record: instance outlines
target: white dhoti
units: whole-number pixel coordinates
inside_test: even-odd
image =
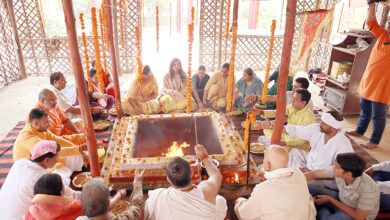
[[[308,152],[295,148],[293,148],[289,153],[289,167],[292,168],[298,169],[303,167],[307,167],[307,156]]]
[[[178,220],[193,220],[206,219],[221,220],[225,218],[227,210],[227,205],[226,201],[223,197],[218,195],[216,198],[216,204],[213,204],[207,201],[202,198],[197,197],[189,193],[177,190],[172,188],[166,189],[158,189],[149,191],[149,197],[145,205],[145,219]]]
[[[75,155],[71,156],[67,156],[66,158],[66,162],[65,166],[59,167],[54,170],[53,173],[56,173],[60,175],[65,186],[69,186],[70,184],[70,176],[76,171],[81,171],[84,164],[83,165],[83,160],[81,155]]]

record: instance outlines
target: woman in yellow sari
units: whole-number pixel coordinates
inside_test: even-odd
[[[143,114],[156,114],[161,112],[160,104],[157,99],[158,93],[158,85],[156,80],[154,77],[150,67],[147,64],[143,69],[143,81],[141,85],[138,82],[136,78],[130,86],[127,94],[125,98],[122,102],[122,107],[124,114],[134,115]]]
[[[169,71],[164,77],[163,82],[164,88],[163,95],[160,99],[161,109],[164,113],[168,113],[176,111],[184,110],[186,107],[186,98],[187,78],[185,73],[182,68],[181,62],[178,58],[174,58],[170,64]],[[197,110],[197,105],[194,99],[191,97],[192,101],[191,110]]]

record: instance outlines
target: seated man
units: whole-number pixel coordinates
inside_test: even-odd
[[[175,157],[167,166],[167,180],[173,185],[167,189],[163,188],[149,191],[149,197],[146,201],[145,208],[145,219],[219,219],[223,220],[226,215],[227,207],[226,200],[218,194],[221,184],[222,176],[217,168],[208,157],[206,149],[201,145],[195,145],[195,151],[198,159],[203,162],[210,179],[200,182],[197,186],[191,182],[192,176],[190,165],[187,161],[180,157]]]
[[[316,215],[313,199],[308,190],[305,177],[301,171],[292,168],[288,168],[288,162],[289,156],[287,151],[283,148],[277,145],[273,145],[265,152],[263,166],[265,173],[261,173],[258,175],[264,175],[266,180],[256,185],[249,199],[246,199],[241,197],[237,199],[234,209],[237,216],[241,219],[294,219],[298,220],[305,219],[309,219],[314,220]]]
[[[294,92],[295,92],[295,90],[299,88],[308,89],[309,85],[309,81],[305,78],[304,77],[300,77],[296,79],[292,89],[292,91],[287,91],[286,96],[286,105],[287,105],[291,104]],[[245,100],[246,103],[253,103],[257,101],[257,100],[261,100],[261,97],[260,97],[253,95],[249,95]],[[267,104],[269,102],[275,102],[277,101],[277,97],[276,95],[268,96],[267,94],[266,100]],[[313,111],[314,105],[311,99],[308,104],[309,109]]]
[[[342,116],[337,111],[331,111],[322,114],[320,125],[317,123],[306,126],[287,125],[284,127],[287,133],[291,137],[297,137],[309,141],[311,148],[310,152],[308,152],[295,148],[290,151],[290,156],[289,167],[296,168],[302,168],[312,170],[317,170],[324,169],[334,164],[337,155],[341,153],[354,152],[351,144],[347,137],[342,133],[341,129],[344,121]]]
[[[387,210],[390,211],[390,161],[386,161],[381,163],[373,165],[365,171],[365,173],[371,176],[376,183],[379,188],[381,193],[380,196],[380,205]]]
[[[71,142],[59,136],[53,134],[52,132],[48,131],[49,125],[49,120],[48,115],[46,111],[42,109],[37,108],[32,110],[29,115],[29,122],[22,130],[18,136],[15,142],[13,149],[13,161],[15,162],[20,159],[24,158],[29,160],[29,152],[32,147],[37,143],[42,140],[49,140],[54,141],[61,146],[61,150],[59,154],[59,162],[54,166],[56,170],[68,184],[70,183],[70,179],[71,174],[75,171],[81,171],[83,163],[88,163],[88,156],[84,152],[85,144],[79,145],[75,145]]]
[[[43,89],[39,94],[39,102],[33,108],[39,108],[44,110],[48,113],[49,117],[49,122],[50,124],[48,130],[54,134],[58,136],[62,136],[66,139],[77,145],[85,143],[85,137],[76,125],[69,119],[67,117],[60,109],[57,104],[57,100],[56,96],[53,92],[48,89]],[[78,127],[82,128],[82,124],[80,122]]]
[[[201,109],[202,109],[205,107],[203,103],[203,100],[205,87],[207,83],[210,78],[210,76],[206,73],[206,69],[204,65],[200,65],[198,68],[198,73],[194,74],[192,77],[192,93],[193,97]]]
[[[50,83],[52,86],[52,90],[56,96],[57,98],[57,104],[61,111],[64,112],[68,119],[80,119],[81,117],[81,109],[78,107],[74,106],[70,103],[67,100],[62,90],[64,90],[67,82],[64,76],[61,72],[55,72],[50,75]],[[102,112],[104,108],[98,107],[93,107],[91,108],[92,114],[98,114]]]
[[[29,159],[24,158],[20,159],[13,164],[0,191],[0,215],[2,219],[13,219],[18,220],[22,219],[26,211],[31,204],[34,196],[33,189],[35,182],[42,176],[48,173],[47,169],[52,168],[57,163],[61,150],[60,145],[53,141],[41,140],[34,145],[29,152]],[[74,191],[67,186],[65,186],[65,195],[77,199],[79,198],[81,192]]]
[[[221,71],[219,72],[214,73],[214,74],[207,83],[205,87],[203,99],[203,104],[205,107],[222,108],[226,107],[227,96],[228,90],[228,81],[229,67],[229,63],[224,63],[222,66]]]
[[[113,207],[114,207],[116,203],[126,195],[126,189],[122,189],[118,191],[116,195],[110,200],[110,192],[108,187],[102,178],[95,178],[89,181],[83,187],[81,196],[82,210],[86,216],[78,217],[77,220],[99,219],[112,220],[135,220],[141,218],[141,213],[143,206],[143,201],[142,180],[144,171],[139,172],[135,172],[132,195],[130,197],[130,204],[127,209],[120,214],[119,215],[115,215],[108,210]]]
[[[304,126],[310,125],[316,123],[316,119],[312,111],[308,108],[307,103],[309,103],[311,96],[310,92],[305,89],[296,89],[291,104],[286,107],[286,119],[287,124],[291,125]],[[306,140],[296,137],[289,137],[285,134],[282,134],[282,140],[284,145],[289,151],[293,148],[301,149],[307,151],[311,150],[310,143]],[[258,126],[262,128],[265,136],[270,140],[271,135],[272,137],[273,130],[269,130],[273,125],[267,120],[264,122],[256,121],[255,127]],[[268,118],[275,118],[276,110],[265,110],[260,113],[263,117]],[[259,142],[261,142],[261,137],[259,137]]]
[[[243,77],[235,83],[235,88],[233,96],[233,101],[235,107],[239,109],[242,113],[246,113],[253,107],[254,103],[252,104],[245,103],[244,99],[250,95],[252,94],[259,95],[261,94],[264,86],[262,81],[259,79],[251,68],[246,68],[243,73]]]
[[[268,89],[267,93],[267,97],[270,96],[275,96],[276,98],[278,86],[278,80],[280,68],[280,64],[277,69],[269,76],[269,82],[270,84],[273,80],[274,82],[274,84],[270,87]],[[287,91],[291,91],[293,87],[293,78],[292,76],[288,76],[287,85]],[[274,102],[268,102],[266,103],[267,109],[275,109],[276,107],[276,101]]]
[[[308,180],[319,178],[335,178],[337,185],[338,191],[335,191],[322,186],[314,185],[309,185],[309,191],[314,197],[318,212],[317,219],[364,219],[371,220],[375,219],[379,210],[379,205],[380,191],[376,184],[371,177],[364,173],[363,172],[366,165],[365,161],[355,153],[342,153],[337,156],[335,165],[322,170],[318,170],[306,173],[305,175]]]
[[[136,78],[133,82],[129,88],[126,96],[122,102],[122,109],[124,114],[134,115],[145,114],[156,114],[161,112],[160,104],[157,99],[158,93],[158,84],[149,66],[145,65],[143,69],[143,81],[141,86]]]

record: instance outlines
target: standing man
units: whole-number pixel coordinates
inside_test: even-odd
[[[377,39],[377,40],[372,51],[365,71],[359,85],[358,92],[360,95],[360,104],[361,110],[358,124],[356,130],[346,132],[346,134],[356,136],[363,136],[372,118],[373,123],[373,131],[369,141],[359,146],[370,149],[378,147],[380,141],[386,125],[386,113],[388,105],[390,102],[390,87],[388,86],[390,82],[390,38],[386,30],[379,25],[376,20],[376,4],[373,0],[368,0],[369,9],[366,24],[370,31]],[[389,0],[383,4],[390,6]]]

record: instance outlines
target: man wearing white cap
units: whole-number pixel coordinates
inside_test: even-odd
[[[24,158],[20,159],[14,163],[0,191],[0,213],[1,219],[13,219],[17,220],[22,219],[26,211],[31,204],[34,196],[33,189],[35,182],[42,176],[48,172],[47,169],[52,167],[58,162],[58,154],[61,149],[60,145],[53,141],[41,140],[30,150],[30,161]],[[65,195],[77,199],[80,197],[80,192],[74,191],[65,185]]]
[[[296,168],[301,168],[305,170],[318,170],[327,168],[335,164],[335,160],[338,154],[350,152],[354,152],[351,144],[347,137],[341,132],[341,129],[344,121],[342,116],[337,111],[330,111],[322,114],[321,121],[320,123],[313,124],[306,126],[285,125],[285,130],[290,137],[297,137],[309,141],[312,148],[309,152],[297,149],[291,149],[290,154],[289,167]]]

